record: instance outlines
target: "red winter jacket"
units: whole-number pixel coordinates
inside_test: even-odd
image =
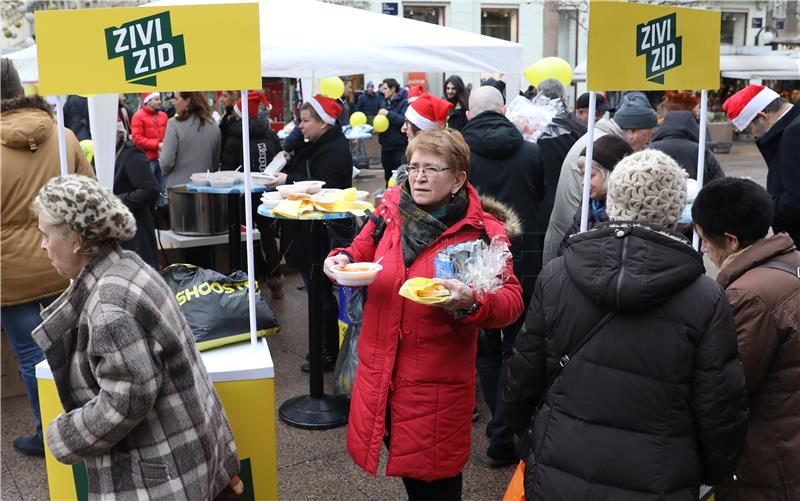
[[[483,211],[477,192],[467,184],[469,205],[465,217],[447,230],[406,269],[402,255],[400,215],[398,210],[399,188],[388,190],[377,212],[386,221],[386,229],[376,249],[372,236],[375,226],[371,221],[367,223],[349,248],[332,250],[331,255],[344,251],[355,261],[373,261],[383,256],[383,269],[369,288],[358,346],[359,364],[351,401],[347,439],[347,449],[354,462],[375,476],[384,435],[387,404],[391,413],[391,443],[386,474],[392,476],[405,476],[428,481],[455,476],[462,470],[470,454],[471,418],[475,400],[475,364],[478,327],[497,328],[511,324],[523,312],[521,289],[509,259],[506,269],[508,279],[499,290],[482,298],[477,313],[457,321],[444,309],[415,303],[397,294],[406,279],[419,276],[434,277],[434,258],[439,251],[453,244],[481,238],[483,229],[490,238],[497,235],[507,238],[503,225],[496,219]]]
[[[165,134],[168,117],[163,111],[157,110],[155,112],[146,106],[142,106],[133,116],[131,120],[131,132],[133,136],[134,143],[139,147],[145,151],[148,160],[158,160],[159,156],[158,146],[163,140]]]

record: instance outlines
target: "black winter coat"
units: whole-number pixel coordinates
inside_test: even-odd
[[[355,106],[355,111],[359,111],[370,117],[376,115],[380,107],[380,105],[383,100],[381,96],[375,92],[371,94],[366,91],[360,95]]]
[[[796,246],[800,247],[800,103],[796,103],[780,120],[773,125],[765,135],[756,142],[759,149],[768,166],[767,189],[772,196],[775,203],[775,213],[773,221],[773,230],[776,234],[782,231],[787,232],[792,238]]]
[[[151,170],[145,152],[129,140],[117,154],[115,164],[115,175],[113,193],[119,197],[132,213],[136,221],[137,229],[133,239],[121,242],[123,248],[135,252],[147,263],[154,268],[158,269],[158,261],[156,252],[155,229],[151,210],[159,197],[159,186]]]
[[[405,149],[408,141],[406,135],[401,129],[405,122],[405,113],[408,106],[405,89],[402,89],[399,93],[395,94],[389,101],[383,100],[380,108],[388,111],[387,117],[390,123],[389,128],[384,132],[379,134],[379,143],[383,149]]]
[[[470,149],[470,182],[479,194],[493,197],[511,208],[522,221],[522,234],[511,239],[511,250],[514,257],[514,271],[522,285],[525,304],[529,301],[540,266],[540,247],[532,231],[539,203],[545,192],[544,172],[540,158],[539,147],[534,143],[525,141],[517,128],[504,116],[495,112],[487,111],[473,117],[461,131]]]
[[[252,172],[262,172],[277,154],[281,151],[281,142],[277,135],[268,125],[265,121],[257,118],[250,118],[249,122],[250,164]],[[243,125],[241,119],[230,123],[228,130],[228,137],[223,148],[221,149],[220,160],[222,170],[235,170],[238,166],[243,165],[242,131]]]
[[[297,149],[283,170],[287,175],[287,185],[296,181],[311,180],[325,181],[325,188],[335,188],[344,189],[352,186],[352,170],[353,164],[349,144],[339,125],[329,127],[317,141],[305,143]],[[324,257],[332,247],[348,247],[356,233],[353,219],[344,219],[326,222],[333,245],[329,243],[325,249],[310,249],[311,235],[307,232],[308,226],[296,221],[281,221],[281,250],[286,259],[287,264],[297,269],[308,272],[315,259],[315,252]]]
[[[747,423],[744,378],[739,358],[732,312],[723,290],[705,274],[702,257],[677,233],[612,222],[605,227],[574,236],[562,256],[549,262],[538,279],[524,330],[517,337],[505,387],[506,418],[513,431],[524,435],[525,491],[528,501],[579,500],[697,500],[700,482],[711,485],[731,475],[741,453]],[[609,311],[616,314],[574,355],[548,390],[538,414],[533,410],[560,362]]]
[[[682,168],[688,172],[691,179],[697,179],[697,166],[699,143],[699,127],[691,111],[672,111],[667,114],[662,124],[655,132],[648,148],[658,150],[672,157]],[[726,176],[724,172],[713,153],[707,147],[705,155],[704,184]]]
[[[555,196],[562,165],[567,154],[577,140],[586,133],[586,126],[570,113],[563,112],[557,115],[544,131],[537,141],[540,151],[545,177],[546,189],[544,197],[539,206],[532,231],[541,236],[542,243],[549,224],[550,216],[553,209]]]
[[[234,106],[229,106],[231,107],[226,107],[224,115],[220,118],[219,126],[221,134],[221,151],[224,150],[227,141],[230,135],[230,126],[234,123],[240,121],[240,117],[234,112]]]
[[[73,131],[79,141],[91,139],[90,122],[88,107],[88,98],[76,95],[69,95],[63,107],[64,119],[64,123],[65,127]]]
[[[462,131],[468,122],[467,113],[466,109],[460,108],[454,108],[448,112],[447,127],[454,130]]]

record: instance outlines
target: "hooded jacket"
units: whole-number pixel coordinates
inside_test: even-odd
[[[776,261],[794,268],[800,268],[800,255],[788,234],[780,234],[757,241],[724,266],[717,277],[732,306],[744,371],[750,410],[748,430],[743,456],[736,470],[736,479],[715,487],[715,498],[719,501],[763,501],[800,499],[800,382],[800,278],[784,271],[762,267],[763,262]]]
[[[584,134],[581,138],[577,140],[567,154],[562,165],[555,194],[554,203],[545,237],[543,253],[543,265],[545,265],[556,256],[563,238],[571,224],[575,213],[582,201],[582,180],[578,163],[581,152],[588,142],[588,134]],[[607,134],[613,134],[623,138],[622,129],[611,119],[601,119],[595,123],[594,140]]]
[[[249,139],[251,172],[262,172],[272,160],[282,149],[280,141],[277,135],[269,126],[266,121],[256,118],[249,118]],[[226,131],[228,137],[223,143],[220,156],[221,170],[235,170],[243,164],[242,137],[243,125],[241,120],[235,120],[228,125]]]
[[[550,262],[539,277],[526,321],[527,329],[518,335],[505,389],[506,415],[510,428],[524,435],[525,483],[526,499],[551,501],[580,499],[647,500],[697,500],[700,483],[712,485],[731,475],[741,452],[747,423],[744,378],[739,358],[731,309],[721,288],[705,274],[702,258],[679,233],[628,224],[611,223],[607,226],[572,237],[562,256]],[[534,409],[564,354],[570,354],[582,338],[610,311],[615,314],[567,363],[545,395],[538,413]]]
[[[697,167],[699,143],[699,127],[691,111],[672,111],[666,115],[662,124],[655,132],[648,148],[659,150],[673,158],[682,168],[688,172],[690,178],[697,179]],[[705,154],[704,184],[726,176],[713,153],[707,147]]]
[[[26,303],[60,293],[68,286],[68,280],[57,273],[41,247],[41,237],[38,227],[38,219],[30,210],[30,204],[41,188],[52,178],[60,175],[59,149],[56,125],[47,102],[39,96],[27,96],[14,99],[4,100],[0,103],[0,165],[2,196],[0,200],[2,228],[0,247],[2,258],[0,262],[0,297],[4,306]],[[65,133],[66,138],[68,173],[75,173],[94,178],[94,172],[86,159],[74,134],[68,128]]]
[[[159,109],[155,111],[144,105],[133,115],[131,122],[131,134],[136,145],[145,151],[148,160],[159,160],[159,143],[163,142],[165,136],[168,119],[168,115]]]
[[[773,223],[773,231],[777,233],[784,231],[790,235],[796,245],[800,245],[800,157],[797,152],[800,144],[800,103],[795,103],[792,108],[771,127],[767,133],[756,142],[759,149],[768,166],[767,189],[772,196],[775,203],[775,213]]]
[[[532,234],[539,203],[545,192],[545,183],[539,148],[536,144],[525,141],[517,128],[502,114],[487,110],[472,118],[461,131],[470,149],[470,183],[482,195],[487,195],[509,206],[520,219],[522,224],[522,234],[512,238],[512,251],[515,255],[514,269],[529,300],[539,269],[539,244]]]
[[[376,248],[373,238],[375,224],[370,220],[348,248],[333,249],[331,256],[343,251],[355,262],[382,260],[383,269],[367,290],[368,294],[358,346],[359,363],[352,396],[347,434],[347,449],[355,463],[372,475],[376,474],[384,436],[389,431],[391,439],[386,474],[392,476],[403,476],[428,481],[455,476],[462,470],[469,456],[472,427],[471,417],[475,401],[475,363],[478,328],[495,328],[510,324],[523,312],[520,285],[512,273],[510,259],[506,266],[506,279],[499,289],[478,299],[479,307],[475,313],[458,320],[445,310],[412,302],[397,293],[408,277],[434,277],[434,258],[440,250],[457,243],[480,239],[483,231],[489,237],[507,237],[503,225],[483,210],[478,195],[468,184],[468,206],[465,216],[449,228],[424,250],[408,268],[404,265],[401,242],[402,220],[398,207],[400,187],[389,189],[375,213],[384,218],[386,228]],[[390,410],[390,431],[386,427],[387,405]]]
[[[160,188],[156,179],[149,166],[145,153],[131,141],[126,141],[117,152],[115,164],[115,174],[113,191],[130,210],[136,221],[136,232],[133,238],[127,241],[121,242],[122,248],[135,252],[148,264],[154,268],[158,269],[158,262],[154,223],[151,209],[158,199]]]

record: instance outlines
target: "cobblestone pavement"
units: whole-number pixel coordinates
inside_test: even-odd
[[[352,501],[405,499],[405,492],[399,479],[385,477],[385,452],[376,478],[370,477],[352,463],[344,447],[345,427],[323,431],[310,431],[293,428],[278,421],[276,426],[277,434],[279,493],[282,500],[343,500]],[[282,325],[282,332],[269,338],[269,344],[275,365],[276,377],[276,401],[278,405],[287,399],[308,392],[308,376],[299,370],[307,350],[306,318],[306,294],[297,290],[300,280],[297,274],[286,276],[285,299],[270,302]],[[11,443],[14,437],[29,433],[32,428],[32,419],[25,397],[2,398],[2,479],[1,500],[43,500],[48,498],[44,460],[28,458],[14,451]],[[473,441],[471,457],[464,471],[464,500],[500,500],[514,467],[494,469],[489,466],[485,451],[488,444],[484,432],[489,413],[479,395],[480,421],[473,426]],[[748,176],[764,185],[766,178],[766,165],[752,142],[736,142],[731,153],[717,156],[727,175]],[[382,170],[366,170],[357,183],[361,188],[373,190],[382,185]],[[332,388],[329,373],[326,377],[326,390]],[[711,264],[709,274],[715,275],[716,271]]]

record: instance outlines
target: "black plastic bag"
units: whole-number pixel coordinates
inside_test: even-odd
[[[212,270],[200,268],[189,264],[174,264],[164,269],[161,275],[172,290],[191,329],[200,351],[246,340],[250,337],[248,287],[247,274],[238,270],[228,275]],[[274,314],[256,289],[256,315],[257,335],[262,336],[278,332],[280,327]]]
[[[340,299],[340,310],[345,312],[346,322],[339,320],[340,325],[347,325],[341,344],[334,371],[333,391],[335,395],[351,395],[358,365],[358,350],[357,346],[363,319],[363,309],[366,298],[367,287],[355,288],[339,286]],[[345,308],[341,308],[343,302]]]

